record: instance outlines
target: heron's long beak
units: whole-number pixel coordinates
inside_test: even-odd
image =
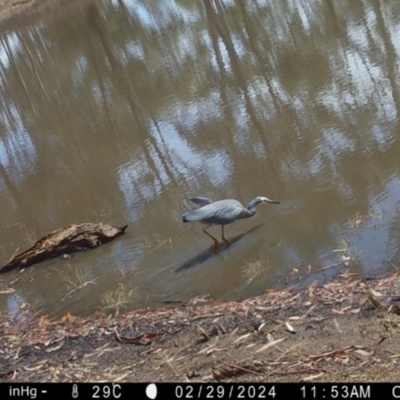
[[[280,204],[280,202],[271,200],[269,199],[265,199],[266,202],[274,204]]]

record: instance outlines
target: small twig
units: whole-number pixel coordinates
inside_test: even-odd
[[[319,372],[334,374],[334,372],[328,370],[322,369],[305,369],[301,370],[293,371],[279,372],[275,372],[276,375],[285,375],[302,373]]]
[[[96,280],[100,277],[96,277],[95,279],[88,281],[87,281],[71,290],[71,291],[64,296],[61,300],[62,302],[65,299],[70,295],[76,291],[85,287],[90,284],[93,284],[95,280]]]
[[[162,355],[163,354],[157,353],[168,366],[169,366],[180,381],[182,380],[180,375],[179,375],[175,369]]]
[[[18,252],[20,247],[18,247],[15,251],[14,253],[8,261],[8,262],[7,264],[14,260],[14,259],[16,256],[17,252]]]
[[[163,349],[168,349],[168,347],[164,346],[157,346],[159,347],[152,348],[148,350],[144,351],[139,354],[142,356],[146,356],[144,355],[150,354],[156,351]]]
[[[209,318],[213,318],[225,315],[222,313],[217,313],[215,314],[210,314],[200,315],[192,318],[192,321],[200,319]]]
[[[152,253],[154,251],[158,248],[163,245],[167,242],[169,241],[170,243],[170,239],[166,239],[164,240],[155,247],[148,252],[148,254]]]
[[[339,347],[332,351],[324,353],[317,354],[315,355],[309,355],[307,358],[315,360],[313,359],[325,358],[333,355],[344,351],[345,350],[351,346],[347,346],[345,347]]]
[[[253,374],[262,375],[264,375],[260,373],[255,371],[253,371],[248,369],[225,361],[221,359],[217,358],[217,360],[230,366],[234,368],[236,368]]]
[[[399,268],[396,266],[390,261],[389,262],[392,266],[394,268],[398,271],[399,271]]]
[[[301,339],[299,342],[295,343],[284,351],[283,350],[282,354],[274,361],[277,362],[283,357],[290,351],[298,346],[301,342]],[[278,345],[277,347],[279,348]]]

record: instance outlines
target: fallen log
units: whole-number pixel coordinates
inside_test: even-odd
[[[22,268],[28,267],[48,259],[66,254],[94,248],[111,241],[124,233],[128,225],[120,226],[113,226],[101,223],[97,224],[93,223],[83,223],[78,225],[73,224],[66,227],[57,229],[42,238],[31,248],[15,256],[4,266],[0,269],[0,273],[8,272],[17,267]]]

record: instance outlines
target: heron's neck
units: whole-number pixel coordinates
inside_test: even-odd
[[[247,207],[248,212],[248,216],[247,214],[246,217],[250,217],[256,214],[256,205],[260,203],[255,199],[249,203]]]

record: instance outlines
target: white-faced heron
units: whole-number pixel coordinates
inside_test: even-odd
[[[220,244],[218,240],[207,231],[212,225],[221,225],[222,231],[222,240],[229,246],[229,242],[224,235],[224,226],[237,220],[251,217],[256,214],[256,206],[261,203],[267,203],[280,204],[279,202],[271,200],[265,197],[259,196],[250,202],[246,209],[239,201],[232,199],[227,199],[214,202],[207,198],[199,197],[191,198],[190,201],[201,206],[199,209],[190,211],[183,215],[183,222],[193,222],[197,221],[207,225],[203,230],[204,233],[214,240],[214,244],[212,248],[214,253],[216,253]]]

